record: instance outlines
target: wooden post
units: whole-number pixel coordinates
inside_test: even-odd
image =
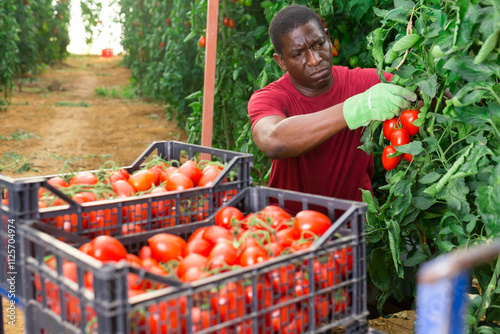
[[[216,69],[217,41],[218,19],[219,1],[217,0],[208,0],[207,17],[206,42],[205,64],[204,83],[203,110],[201,146],[212,147],[213,120],[214,100],[215,79]]]

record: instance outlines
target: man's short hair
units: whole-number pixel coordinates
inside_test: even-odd
[[[300,5],[290,5],[279,11],[272,19],[269,28],[269,34],[276,53],[282,55],[282,49],[283,45],[282,36],[299,27],[313,21],[317,23],[319,27],[323,28],[323,25],[318,14],[308,7]]]

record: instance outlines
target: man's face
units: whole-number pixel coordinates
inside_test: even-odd
[[[295,29],[282,37],[283,44],[282,55],[275,54],[274,58],[283,70],[288,72],[292,82],[299,92],[306,96],[316,96],[324,93],[329,90],[333,82],[331,69],[332,63],[332,47],[331,42],[326,32],[313,21],[310,22]]]

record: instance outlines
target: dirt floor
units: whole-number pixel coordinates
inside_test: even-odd
[[[122,57],[118,56],[107,58],[96,56],[80,56],[72,55],[61,64],[51,67],[39,77],[22,79],[13,93],[9,110],[0,113],[0,173],[15,178],[50,175],[60,173],[65,165],[74,170],[90,170],[97,169],[108,160],[116,161],[120,166],[129,166],[154,141],[176,140],[185,142],[187,137],[184,131],[179,130],[174,121],[166,120],[164,105],[136,98],[130,99],[130,71],[121,66]],[[378,318],[370,321],[370,326],[391,334],[411,334],[415,315],[409,310],[395,314],[391,319]],[[22,312],[17,310],[15,326],[9,326],[4,318],[5,334],[23,333],[24,321]],[[7,306],[4,297],[3,310]]]

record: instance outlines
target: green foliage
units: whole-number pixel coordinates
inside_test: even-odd
[[[368,36],[369,46],[380,74],[382,70],[395,74],[393,82],[416,90],[424,103],[418,119],[414,124],[421,128],[410,144],[397,147],[397,151],[413,154],[414,162],[403,161],[397,168],[388,172],[379,167],[375,173],[375,196],[365,192],[364,200],[369,204],[367,227],[368,243],[372,257],[368,268],[372,281],[382,292],[401,300],[412,297],[416,285],[415,270],[421,262],[458,248],[499,238],[500,176],[500,91],[497,86],[500,79],[500,65],[498,43],[498,33],[500,25],[500,4],[496,1],[448,1],[444,7],[435,1],[395,1],[395,10],[374,9],[382,23]],[[495,261],[489,265],[476,268],[474,273],[483,292],[473,297],[483,302],[472,304],[469,319],[469,332],[480,332],[479,325],[487,326],[489,321],[497,319],[500,300],[498,281],[492,278],[499,276],[500,265]],[[380,159],[380,152],[386,144],[378,122],[366,132],[364,149],[369,152],[374,151],[376,161]],[[403,284],[408,287],[406,293],[395,288]],[[412,31],[407,31],[407,24],[412,19]],[[454,96],[450,99],[445,98],[447,90]],[[381,265],[380,258],[387,259]]]
[[[48,65],[67,56],[66,46],[70,43],[67,29],[69,20],[69,4],[68,0],[59,1],[55,2],[51,0],[4,0],[0,6],[0,90],[3,94],[0,98],[0,110],[7,107],[10,93],[16,79],[21,75],[29,76],[38,74],[44,66]]]

